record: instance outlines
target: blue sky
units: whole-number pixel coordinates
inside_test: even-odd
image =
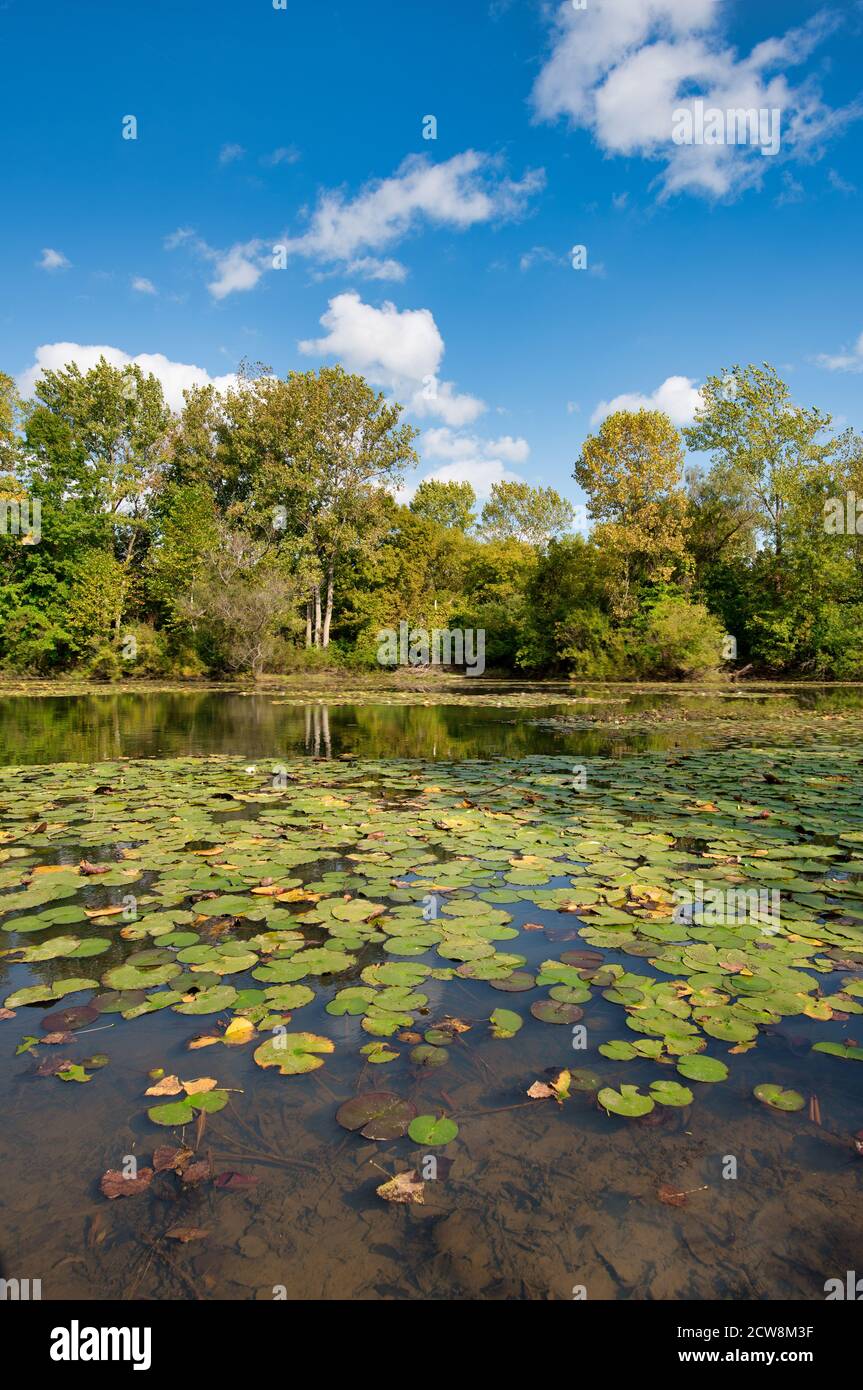
[[[142,359],[161,375],[173,400],[192,380],[228,380],[242,358],[264,361],[280,374],[340,359],[398,397],[423,432],[418,473],[471,478],[482,493],[499,477],[516,476],[580,497],[570,473],[581,442],[611,402],[655,401],[684,424],[706,374],[738,362],[770,360],[784,372],[798,401],[832,411],[839,423],[862,428],[863,332],[863,4],[845,0],[823,6],[792,0],[585,0],[585,8],[536,0],[286,0],[282,11],[269,0],[42,0],[0,0],[0,145],[4,172],[0,312],[0,367],[32,384],[38,365],[93,361],[95,346]],[[711,108],[750,107],[781,110],[782,148],[772,157],[749,145],[678,146],[671,139],[672,113],[700,98]],[[587,270],[574,270],[570,252],[587,246]],[[423,139],[424,117],[436,117],[437,139]],[[126,116],[137,118],[137,139],[122,138]]]

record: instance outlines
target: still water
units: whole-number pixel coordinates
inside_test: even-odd
[[[456,1015],[473,1026],[441,1070],[411,1066],[405,1051],[394,1064],[357,1070],[358,1018],[329,1016],[325,988],[291,1025],[333,1038],[337,1050],[320,1071],[285,1079],[250,1067],[248,1049],[219,1047],[188,1054],[189,1020],[166,1008],[127,1025],[108,1014],[75,1039],[78,1050],[109,1053],[111,1062],[84,1086],[36,1076],[36,1062],[14,1052],[23,1034],[38,1034],[42,1008],[21,1008],[0,1026],[0,1103],[3,1115],[0,1258],[6,1277],[42,1279],[43,1298],[228,1299],[477,1299],[600,1299],[822,1298],[824,1280],[860,1266],[862,1161],[854,1158],[849,1137],[863,1126],[859,1064],[810,1053],[814,1024],[803,1017],[785,1018],[736,1062],[724,1085],[698,1087],[696,1105],[630,1120],[609,1116],[585,1093],[562,1105],[527,1103],[526,1086],[551,1068],[574,1065],[567,1030],[530,1018],[514,1040],[502,1043],[488,1035],[489,990],[480,980],[425,985],[431,1018]],[[724,717],[728,701],[685,694],[634,694],[620,711],[647,717],[685,707],[688,723],[560,731],[547,723],[574,713],[551,692],[547,707],[505,707],[280,704],[271,696],[220,694],[106,695],[0,701],[0,748],[7,767],[80,763],[225,755],[254,760],[329,759],[423,759],[423,776],[462,760],[527,759],[546,755],[616,760],[702,746],[699,716]],[[210,1074],[233,1093],[230,1107],[209,1120],[198,1147],[224,1185],[159,1181],[143,1196],[107,1201],[98,1178],[132,1154],[143,1166],[174,1134],[149,1123],[141,1096],[153,1066],[181,1076]],[[386,1144],[366,1141],[335,1124],[337,1105],[371,1087],[410,1098],[419,1112],[457,1115],[459,1138],[444,1149],[422,1206],[385,1203],[374,1189],[395,1171],[429,1157],[407,1137]],[[777,708],[834,719],[860,710],[859,691],[806,691],[746,700],[745,724],[762,718],[783,745],[791,738]],[[578,919],[507,904],[529,970],[580,945]],[[818,1096],[818,1123],[807,1113],[777,1116],[752,1101],[752,1087],[767,1079]],[[589,1014],[591,1046],[621,1036],[620,1012],[596,992]],[[345,864],[333,858],[296,871],[305,882]],[[163,1239],[177,1225],[204,1233],[188,1243]],[[618,690],[590,711],[613,720]],[[497,993],[491,1006],[523,1006],[524,996]],[[636,1061],[625,1077],[639,1084],[650,1064]],[[607,948],[602,957],[632,969],[632,958]],[[669,1185],[684,1201],[669,1205],[656,1195]],[[125,957],[119,942],[95,973]],[[116,844],[127,843],[128,827],[117,825]]]

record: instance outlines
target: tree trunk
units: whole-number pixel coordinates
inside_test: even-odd
[[[306,648],[312,647],[312,604],[310,599],[306,601],[306,631],[305,644]]]
[[[321,598],[320,585],[316,584],[313,590],[314,616],[314,647],[321,647]]]
[[[326,595],[322,639],[322,647],[327,648],[329,644],[333,605],[334,583],[334,567],[331,560],[327,569]]]

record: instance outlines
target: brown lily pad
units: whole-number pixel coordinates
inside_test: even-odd
[[[498,980],[492,980],[488,982],[492,988],[505,992],[524,992],[535,988],[536,982],[535,977],[528,972],[515,970],[506,978]]]
[[[351,1131],[359,1131],[363,1137],[373,1140],[389,1140],[404,1136],[411,1121],[417,1114],[415,1105],[394,1093],[381,1091],[361,1094],[346,1101],[337,1111],[336,1120],[343,1127]]]
[[[535,1001],[530,1007],[531,1015],[543,1022],[562,1025],[577,1023],[584,1015],[584,1011],[577,1006],[549,999]]]
[[[48,1033],[73,1031],[86,1026],[96,1021],[99,1017],[99,1012],[90,1005],[74,1005],[54,1012],[42,1018],[40,1024],[43,1031]]]

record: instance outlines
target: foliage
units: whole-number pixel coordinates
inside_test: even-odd
[[[707,378],[694,424],[682,433],[658,410],[617,411],[585,440],[573,472],[587,499],[590,535],[574,534],[572,505],[553,490],[515,481],[495,484],[477,522],[477,499],[470,483],[426,479],[405,506],[397,498],[406,471],[416,465],[415,430],[402,421],[402,408],[339,366],[277,378],[266,366],[244,367],[233,390],[191,389],[178,415],[168,410],[158,380],[135,366],[115,368],[103,360],[85,373],[75,366],[42,375],[30,401],[21,400],[11,376],[0,376],[0,668],[44,676],[77,668],[108,679],[125,676],[376,666],[383,628],[468,629],[484,632],[486,669],[598,679],[689,678],[738,665],[763,673],[853,680],[863,676],[863,560],[853,500],[863,494],[863,440],[851,433],[831,434],[830,417],[796,402],[771,366],[737,367]],[[5,525],[33,499],[41,507],[41,529]],[[683,443],[702,456],[685,466]]]

